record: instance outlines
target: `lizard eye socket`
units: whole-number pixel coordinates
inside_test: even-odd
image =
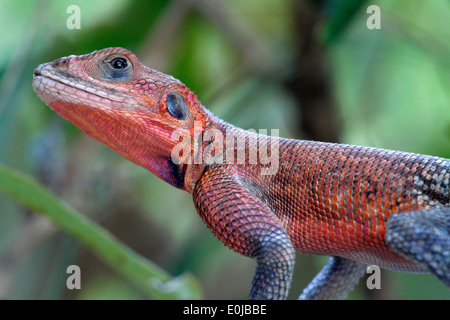
[[[116,56],[106,59],[102,65],[102,68],[106,77],[112,80],[118,80],[125,79],[129,77],[133,69],[132,64],[126,57],[122,56]]]
[[[170,115],[179,120],[185,120],[188,118],[189,112],[188,108],[185,101],[181,95],[176,92],[169,92],[166,97],[166,100],[167,110]]]

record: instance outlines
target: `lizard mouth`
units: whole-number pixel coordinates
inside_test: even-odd
[[[109,88],[103,87],[99,89],[84,83],[79,78],[76,82],[74,77],[68,74],[64,74],[64,76],[59,76],[59,71],[47,63],[39,66],[33,71],[33,90],[46,102],[52,98],[58,97],[58,100],[62,100],[68,102],[77,102],[84,101],[92,107],[119,109],[127,109],[139,105],[138,101],[128,96],[125,97]]]

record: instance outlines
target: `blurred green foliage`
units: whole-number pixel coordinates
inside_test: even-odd
[[[447,0],[399,1],[380,0],[371,2],[381,7],[381,30],[369,30],[366,26],[368,2],[361,1],[232,0],[228,1],[184,0],[120,0],[76,1],[81,10],[81,30],[68,30],[66,8],[74,1],[0,0],[0,162],[36,177],[59,197],[106,228],[123,242],[174,276],[190,271],[201,281],[206,298],[247,298],[255,263],[232,252],[215,239],[198,217],[189,194],[175,189],[86,136],[46,107],[33,92],[31,82],[33,69],[39,64],[72,54],[83,54],[110,46],[120,46],[133,50],[145,64],[176,77],[196,91],[204,105],[229,122],[244,128],[277,128],[284,137],[309,138],[314,135],[302,125],[308,103],[298,98],[290,85],[304,70],[303,81],[315,81],[320,76],[330,83],[328,93],[333,114],[324,113],[339,129],[335,140],[347,143],[394,149],[434,155],[450,158],[450,30],[449,26],[450,4]],[[137,299],[145,297],[139,289],[116,273],[83,248],[78,241],[64,234],[41,217],[0,194],[0,297],[12,299]],[[364,279],[351,295],[350,299],[450,299],[449,290],[432,276],[383,272],[382,290],[373,293],[364,289]],[[325,262],[325,258],[299,254],[291,297],[295,298]],[[82,272],[82,290],[70,291],[65,287],[66,267],[72,264],[80,265]]]
[[[120,274],[142,291],[144,295],[154,299],[197,299],[201,297],[201,292],[195,279],[187,273],[173,279],[166,272],[126,247],[111,234],[72,208],[56,197],[43,186],[30,177],[11,168],[0,164],[0,190],[17,200],[21,205],[30,210],[41,213],[64,232],[74,237],[101,259],[111,268]],[[76,287],[80,289],[80,275],[68,270],[68,274],[77,276],[79,280],[67,281],[72,284],[77,281]]]

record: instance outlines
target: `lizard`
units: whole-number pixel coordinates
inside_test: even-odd
[[[369,265],[402,272],[431,273],[450,287],[450,160],[433,156],[369,147],[315,141],[290,139],[256,133],[236,127],[219,118],[203,106],[197,95],[179,80],[143,65],[132,52],[122,48],[108,48],[85,55],[64,57],[36,67],[33,77],[33,87],[39,98],[58,114],[93,138],[175,187],[191,193],[197,213],[217,238],[234,251],[257,261],[248,299],[286,299],[290,288],[296,252],[331,256],[328,262],[300,295],[299,299],[344,299],[363,275]]]

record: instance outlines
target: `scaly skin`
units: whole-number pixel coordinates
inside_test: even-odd
[[[33,86],[40,98],[56,112],[92,137],[176,187],[191,193],[198,213],[211,230],[223,243],[236,252],[256,259],[257,266],[250,295],[251,299],[283,299],[287,296],[292,276],[295,251],[333,256],[328,264],[301,295],[300,299],[325,299],[344,298],[365,271],[366,265],[373,264],[392,270],[411,272],[431,272],[449,286],[450,236],[450,160],[430,156],[372,148],[270,137],[239,129],[217,118],[203,107],[194,93],[178,80],[142,65],[133,53],[121,48],[109,48],[86,55],[62,58],[38,67],[34,72]],[[274,157],[270,163],[263,162],[260,151],[265,142]],[[183,152],[172,152],[183,138],[172,134],[182,131],[187,138]],[[244,142],[227,151],[226,139],[233,136]],[[213,130],[224,138],[214,140],[207,135]],[[211,155],[210,162],[206,162],[204,155]]]

